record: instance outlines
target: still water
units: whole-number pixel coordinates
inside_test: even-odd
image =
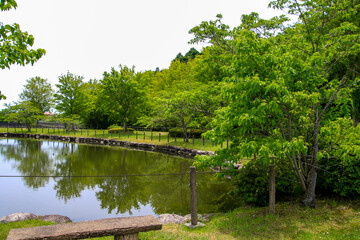
[[[157,215],[165,213],[172,213],[183,215],[190,213],[190,202],[189,175],[166,175],[158,176],[157,174],[179,173],[188,172],[193,160],[158,153],[125,149],[117,147],[89,145],[24,139],[0,139],[0,176],[8,175],[25,176],[76,176],[74,177],[0,177],[0,217],[17,212],[31,212],[37,215],[58,214],[70,217],[74,221],[91,220],[102,218],[147,215]],[[221,211],[227,201],[227,193],[230,189],[229,184],[220,181],[212,174],[197,174],[198,203],[198,213],[207,213]],[[123,176],[126,175],[145,175],[149,176]]]

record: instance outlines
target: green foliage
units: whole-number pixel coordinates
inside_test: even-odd
[[[197,129],[189,128],[191,129],[187,129],[187,135],[188,133],[190,137],[201,138],[202,134],[206,132],[205,131],[201,129]],[[181,128],[172,128],[168,130],[171,137],[183,137],[183,129]]]
[[[82,88],[83,80],[83,76],[77,76],[69,72],[66,73],[68,74],[59,76],[59,84],[55,84],[58,89],[54,95],[54,97],[56,104],[55,108],[61,113],[65,116],[79,115],[84,109],[84,103],[85,105],[84,98]]]
[[[21,31],[19,25],[15,23],[11,25],[0,23],[0,69],[10,68],[10,65],[14,64],[25,65],[30,63],[33,64],[39,59],[46,53],[44,49],[30,49],[34,43],[34,37],[26,32]],[[6,11],[17,7],[16,1],[12,0],[6,0],[0,2],[0,11]]]
[[[23,66],[30,63],[33,64],[44,55],[47,52],[43,49],[31,49],[34,43],[34,37],[26,32],[21,31],[19,25],[15,23],[11,25],[7,24],[0,23],[0,69],[10,68],[10,65],[14,64],[18,64]],[[0,11],[7,11],[14,8],[15,9],[17,8],[17,4],[15,0],[2,0],[0,3]],[[0,92],[0,100],[7,98]]]
[[[349,198],[358,199],[360,195],[360,159],[357,157],[352,157],[352,160],[348,161],[342,161],[341,159],[334,157],[329,158],[325,157],[320,160],[320,166],[322,166],[324,170],[320,170],[318,188],[320,193],[324,195],[338,195],[345,198]]]
[[[24,101],[11,106],[9,106],[7,115],[6,116],[6,120],[10,122],[11,121],[12,121],[25,124],[29,132],[31,129],[32,125],[44,117],[43,113],[29,101]]]
[[[177,60],[181,62],[182,63],[186,63],[191,60],[195,58],[198,55],[200,55],[200,51],[199,53],[195,48],[191,48],[185,55],[184,57],[180,52],[173,61],[177,61]]]
[[[269,164],[260,159],[251,160],[240,169],[238,174],[233,177],[232,181],[236,188],[232,193],[239,197],[245,204],[250,204],[258,206],[264,206],[268,204],[269,192],[268,193],[269,181]],[[296,177],[294,173],[288,164],[279,161],[276,165],[276,199],[279,200],[294,193],[294,189],[295,189],[297,185],[295,181]]]
[[[229,161],[249,157],[255,154],[262,159],[275,159],[291,163],[304,192],[306,205],[314,206],[316,177],[319,156],[334,146],[334,142],[326,141],[321,133],[322,129],[334,122],[338,118],[349,117],[351,111],[349,90],[359,81],[359,72],[352,69],[359,67],[355,60],[360,54],[359,4],[348,1],[335,1],[330,4],[326,1],[306,1],[279,0],[271,2],[271,6],[298,16],[299,20],[296,24],[287,26],[283,23],[287,20],[284,16],[264,20],[259,18],[257,14],[244,15],[240,27],[230,31],[229,27],[221,23],[221,15],[216,21],[204,22],[192,30],[195,36],[192,42],[210,42],[215,52],[218,48],[228,49],[231,54],[231,63],[227,69],[229,76],[222,88],[222,96],[227,105],[217,111],[216,116],[212,123],[213,129],[207,133],[207,137],[220,144],[225,138],[231,139],[232,145],[231,150],[218,151],[216,156],[201,160],[200,166],[207,161],[209,165],[222,165],[225,158]],[[227,65],[230,58],[224,58]],[[338,146],[346,147],[339,142]],[[329,131],[337,130],[328,128]]]
[[[52,106],[53,100],[53,91],[50,83],[45,79],[39,77],[35,77],[27,80],[27,82],[19,96],[22,101],[29,101],[43,113],[48,112]]]
[[[357,88],[353,90],[351,94],[352,100],[352,116],[355,127],[357,126],[357,125],[360,121],[360,88]]]
[[[135,67],[129,68],[130,67],[119,65],[120,70],[116,71],[113,67],[110,72],[104,72],[103,77],[101,81],[101,98],[104,104],[104,108],[108,111],[113,119],[117,122],[122,121],[124,125],[125,132],[127,128],[127,121],[141,111],[141,107],[144,102],[144,96],[145,96],[138,78],[135,72]]]
[[[113,127],[109,127],[109,128],[108,132],[111,133],[115,133],[128,132],[133,133],[135,130],[133,128],[129,128],[129,126],[125,132],[124,128],[117,126]]]

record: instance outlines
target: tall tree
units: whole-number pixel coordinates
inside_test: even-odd
[[[6,116],[6,120],[8,121],[12,121],[20,123],[25,124],[28,130],[29,131],[30,131],[33,124],[39,120],[44,116],[40,110],[30,102],[28,101],[22,101],[24,102],[17,103],[14,105],[10,105],[8,108],[8,112]]]
[[[55,108],[65,116],[79,115],[83,109],[83,104],[84,106],[82,87],[83,81],[83,77],[75,75],[69,72],[66,73],[68,74],[59,76],[59,84],[56,84],[57,90],[54,97],[56,104]]]
[[[10,68],[10,65],[15,64],[23,65],[31,63],[32,64],[42,57],[46,53],[44,49],[31,49],[34,43],[34,37],[26,32],[21,31],[19,25],[15,23],[11,25],[7,24],[0,23],[0,69]],[[17,4],[15,0],[2,0],[0,3],[0,11],[6,11],[17,8]],[[0,100],[5,97],[0,93]]]
[[[227,85],[221,90],[229,105],[219,110],[214,121],[214,129],[207,134],[214,140],[221,143],[226,137],[232,140],[232,148],[219,151],[216,156],[198,159],[198,165],[217,164],[227,165],[223,160],[236,161],[242,157],[256,157],[268,162],[275,161],[287,161],[294,169],[304,193],[303,203],[311,207],[315,207],[315,192],[320,158],[325,157],[334,146],[341,147],[339,142],[342,138],[340,134],[336,141],[328,141],[326,137],[331,131],[342,132],[335,130],[341,127],[339,120],[351,121],[349,108],[350,96],[349,90],[359,82],[358,62],[352,60],[360,54],[359,35],[359,5],[357,1],[287,0],[278,0],[271,3],[273,7],[285,10],[298,16],[299,22],[292,26],[285,28],[283,24],[286,18],[282,16],[266,20],[260,19],[257,14],[245,15],[242,19],[242,25],[237,29],[234,45],[234,55],[229,73],[232,77],[227,79]],[[337,151],[337,157],[341,157],[342,151]],[[350,153],[360,155],[357,150]],[[328,128],[334,125],[338,127]]]
[[[129,68],[130,67],[119,65],[120,70],[116,71],[113,67],[110,72],[104,72],[103,77],[101,81],[102,85],[102,94],[104,98],[104,103],[107,109],[109,109],[114,117],[122,120],[124,128],[124,131],[127,131],[127,123],[130,117],[138,112],[141,105],[144,101],[144,95],[143,91],[140,87],[135,71],[135,67]]]
[[[50,83],[49,83],[47,79],[39,78],[41,77],[35,77],[27,80],[27,82],[19,96],[22,101],[29,101],[43,113],[49,111],[51,109],[53,101],[53,90]]]

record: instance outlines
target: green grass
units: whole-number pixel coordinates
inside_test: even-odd
[[[101,138],[135,142],[148,143],[162,145],[178,146],[184,148],[200,150],[207,151],[214,151],[218,149],[221,149],[221,145],[217,145],[213,144],[210,140],[205,140],[205,144],[202,139],[189,139],[189,142],[186,142],[181,138],[168,137],[168,132],[164,132],[136,131],[130,134],[126,133],[116,134],[111,134],[106,130],[100,130],[90,129],[78,130],[74,133],[73,131],[68,133],[60,129],[38,128],[32,128],[30,132],[25,128],[8,128],[0,128],[0,132],[24,133],[39,134],[59,135],[64,136],[70,136],[95,138]],[[222,146],[223,148],[227,148],[227,142],[224,142]],[[145,138],[143,137],[145,132]]]
[[[242,240],[253,239],[258,240],[262,239],[277,240],[313,240],[317,239],[334,240],[351,240],[360,239],[360,207],[358,202],[340,202],[332,200],[317,201],[317,207],[314,209],[305,208],[294,202],[281,203],[276,205],[277,214],[273,215],[268,215],[268,208],[241,207],[231,212],[218,214],[207,223],[205,227],[196,229],[189,229],[183,225],[171,224],[163,226],[163,230],[143,233],[140,233],[140,239],[219,239],[223,240],[238,239]],[[0,233],[4,232],[5,227],[7,229],[13,228],[15,223],[9,223],[5,224],[0,224]],[[2,234],[0,240],[6,239],[6,235]],[[111,237],[101,238],[102,240],[114,239]],[[31,226],[28,221],[27,226]],[[26,225],[21,224],[23,228]]]

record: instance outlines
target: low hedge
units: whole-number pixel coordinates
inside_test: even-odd
[[[206,132],[205,131],[201,129],[187,129],[187,133],[188,133],[190,137],[201,138],[201,135]],[[183,129],[181,128],[171,128],[173,129],[169,129],[169,135],[172,137],[183,137]]]
[[[116,128],[111,128],[107,131],[110,133],[115,133],[124,132],[124,128],[122,127],[114,127]],[[127,132],[133,133],[135,130],[132,128],[127,128]]]

